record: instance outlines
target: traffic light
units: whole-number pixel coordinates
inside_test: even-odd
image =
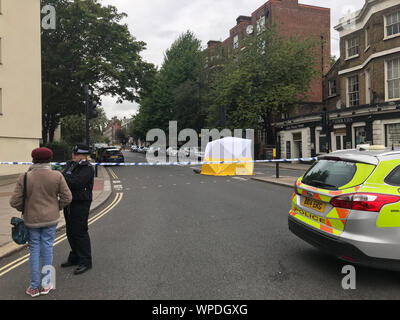
[[[99,103],[96,99],[91,96],[89,96],[88,103],[88,119],[93,119],[98,117],[97,107]]]

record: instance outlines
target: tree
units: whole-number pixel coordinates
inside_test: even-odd
[[[337,59],[336,55],[332,56],[331,57],[331,64],[330,62],[331,67],[336,63],[338,59]]]
[[[200,94],[201,84],[200,77],[202,66],[202,61],[201,42],[192,32],[188,31],[182,34],[178,38],[165,53],[164,61],[161,68],[149,81],[152,85],[152,89],[141,95],[139,112],[133,121],[129,131],[131,136],[137,139],[144,139],[149,129],[158,128],[168,132],[169,125],[169,121],[178,121],[178,130],[185,128],[192,128],[200,130],[203,126],[205,117],[201,110],[201,99]]]
[[[128,15],[119,12],[114,6],[103,6],[96,0],[81,1],[77,0],[41,0],[42,4],[51,4],[56,8],[57,22],[55,30],[42,30],[42,71],[43,107],[42,136],[45,144],[48,136],[52,142],[55,129],[60,124],[60,119],[70,115],[79,115],[84,113],[84,84],[89,84],[94,96],[110,95],[118,98],[118,102],[126,101],[138,101],[140,94],[146,85],[147,73],[154,73],[154,66],[143,61],[139,53],[145,49],[145,43],[135,39],[130,33],[127,25],[120,22]]]
[[[74,145],[78,143],[82,143],[85,139],[85,115],[71,115],[65,117],[61,119],[61,126],[62,140],[70,145]],[[89,129],[91,140],[96,143],[107,142],[106,137],[103,136],[103,133],[107,126],[108,120],[105,113],[103,109],[98,107],[97,110],[99,116],[89,121]]]
[[[208,100],[212,102],[209,108],[207,121],[210,127],[219,125],[219,115],[221,106],[226,108],[226,125],[230,128],[250,128],[267,130],[268,144],[275,144],[275,139],[272,124],[276,116],[285,111],[287,107],[305,99],[310,83],[317,73],[316,41],[308,39],[301,41],[292,38],[285,40],[278,35],[275,28],[267,30],[257,37],[248,37],[243,43],[242,49],[234,49],[231,55],[226,58],[219,72],[214,73],[211,80],[210,91]]]

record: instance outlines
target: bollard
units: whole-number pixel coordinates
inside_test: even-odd
[[[276,178],[279,179],[280,178],[279,175],[279,162],[276,162]]]
[[[98,175],[98,167],[96,164],[95,169],[95,176],[97,179]]]

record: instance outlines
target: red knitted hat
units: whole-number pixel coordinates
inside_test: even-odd
[[[45,162],[48,161],[49,163],[53,156],[53,152],[49,149],[44,147],[42,148],[38,148],[33,150],[31,155],[35,163],[36,162]]]

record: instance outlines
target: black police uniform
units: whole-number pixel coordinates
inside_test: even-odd
[[[67,261],[72,265],[84,266],[88,268],[92,267],[91,245],[88,230],[88,220],[92,198],[92,194],[94,182],[94,170],[92,165],[86,160],[83,160],[78,163],[70,161],[67,163],[66,168],[63,170],[63,174],[72,194],[73,199],[70,205],[64,209],[64,213],[66,224],[66,231],[71,250]]]

